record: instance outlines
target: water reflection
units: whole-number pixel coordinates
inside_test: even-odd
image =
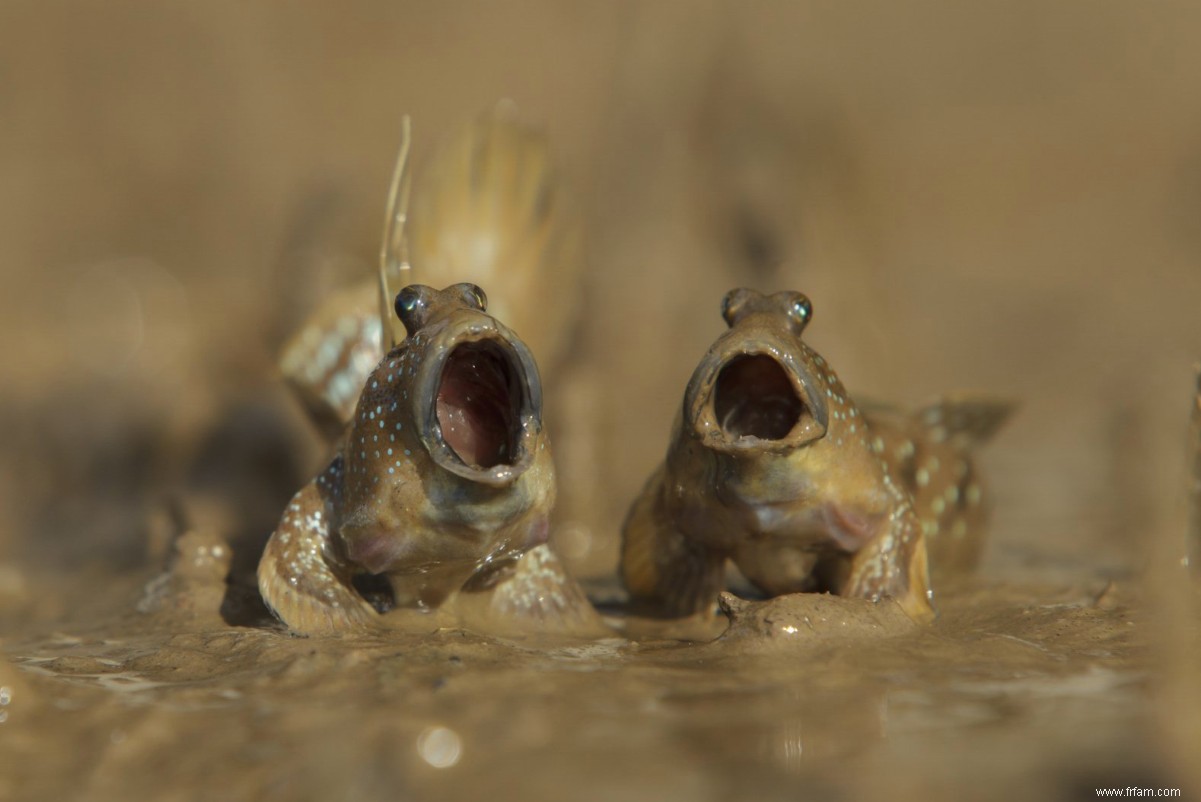
[[[719,756],[726,772],[745,777],[756,775],[755,782],[802,776],[816,778],[826,774],[830,765],[862,757],[880,743],[884,735],[881,714],[884,702],[884,690],[859,688],[853,691],[826,686],[802,690],[777,686],[755,689],[668,697],[664,713],[677,719],[673,737],[685,738],[700,755]]]
[[[763,744],[765,757],[787,772],[795,774],[801,767],[801,761],[804,750],[803,726],[800,719],[791,719],[783,721],[773,732],[766,733]]]
[[[458,763],[462,753],[462,743],[458,734],[452,729],[442,726],[435,726],[427,728],[420,733],[416,741],[417,751],[421,758],[434,768],[443,769],[452,767]]]

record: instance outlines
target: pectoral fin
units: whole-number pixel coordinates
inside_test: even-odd
[[[479,583],[471,583],[455,596],[454,606],[464,624],[473,629],[501,636],[548,635],[562,635],[574,637],[606,637],[614,634],[603,622],[576,581],[568,574],[560,560],[545,543],[530,550]]]
[[[379,614],[353,589],[350,570],[337,559],[330,537],[331,506],[326,489],[331,473],[336,471],[340,462],[336,461],[325,474],[312,481],[294,496],[266,547],[257,572],[259,589],[268,608],[293,631],[304,634],[327,634],[370,629],[378,625]]]
[[[648,612],[675,617],[681,617],[699,613],[712,613],[719,593],[723,586],[726,557],[691,543],[677,530],[664,513],[661,501],[662,470],[651,477],[641,497],[634,504],[624,526],[620,569],[623,581],[635,606],[645,607]]]
[[[851,573],[839,595],[871,599],[893,598],[910,617],[921,624],[934,620],[935,612],[931,604],[925,539],[912,509],[907,508],[891,520],[891,527],[879,534],[852,558]]]

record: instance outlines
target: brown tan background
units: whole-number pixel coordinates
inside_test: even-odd
[[[269,380],[273,350],[321,285],[371,270],[401,114],[414,116],[419,161],[446,133],[505,96],[548,132],[588,224],[591,269],[584,359],[605,376],[598,469],[617,509],[625,504],[661,452],[679,393],[700,352],[719,330],[718,298],[734,284],[804,288],[816,301],[814,339],[857,392],[914,403],[948,389],[978,389],[1020,398],[1023,411],[989,454],[1000,504],[992,561],[1019,543],[1038,553],[1120,561],[1140,552],[1137,532],[1166,512],[1179,486],[1181,420],[1191,361],[1201,356],[1201,50],[1195,47],[1201,12],[1194,3],[755,3],[275,4],[9,3],[0,7],[0,236],[3,409],[9,514],[64,516],[63,504],[101,483],[159,482],[149,466],[236,402],[283,423],[282,441],[313,445]],[[86,528],[45,532],[37,539],[86,538]],[[135,500],[140,486],[111,487]]]

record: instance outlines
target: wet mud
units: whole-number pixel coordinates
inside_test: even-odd
[[[968,787],[976,798],[1005,798],[1014,787],[1035,788],[1037,798],[1062,798],[1078,784],[1118,774],[1162,781],[1163,766],[1143,739],[1152,666],[1137,607],[1121,586],[973,583],[943,594],[937,623],[915,626],[894,604],[798,594],[761,602],[723,597],[729,626],[712,640],[682,641],[650,634],[657,623],[609,618],[635,636],[583,641],[497,640],[457,629],[398,630],[385,637],[295,638],[265,618],[253,626],[230,627],[220,619],[221,575],[210,567],[211,546],[169,574],[114,587],[107,610],[73,616],[69,626],[48,626],[7,641],[6,790],[16,798],[151,798],[182,799],[473,798],[549,798],[569,787],[576,798],[696,799],[897,796],[922,793],[945,799]]]

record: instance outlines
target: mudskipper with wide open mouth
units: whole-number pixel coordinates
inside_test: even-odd
[[[548,547],[549,517],[555,496],[555,474],[542,421],[542,392],[537,368],[527,346],[510,330],[487,313],[485,293],[473,284],[457,284],[441,291],[417,284],[404,288],[394,306],[409,335],[386,355],[367,379],[343,448],[327,469],[294,497],[267,546],[259,568],[259,587],[269,607],[292,629],[301,632],[339,631],[377,625],[380,613],[356,590],[355,578],[369,574],[387,581],[393,606],[425,610],[436,609],[452,596],[475,595],[471,607],[490,621],[505,617],[535,621],[539,627],[569,629],[594,624],[595,614]]]

